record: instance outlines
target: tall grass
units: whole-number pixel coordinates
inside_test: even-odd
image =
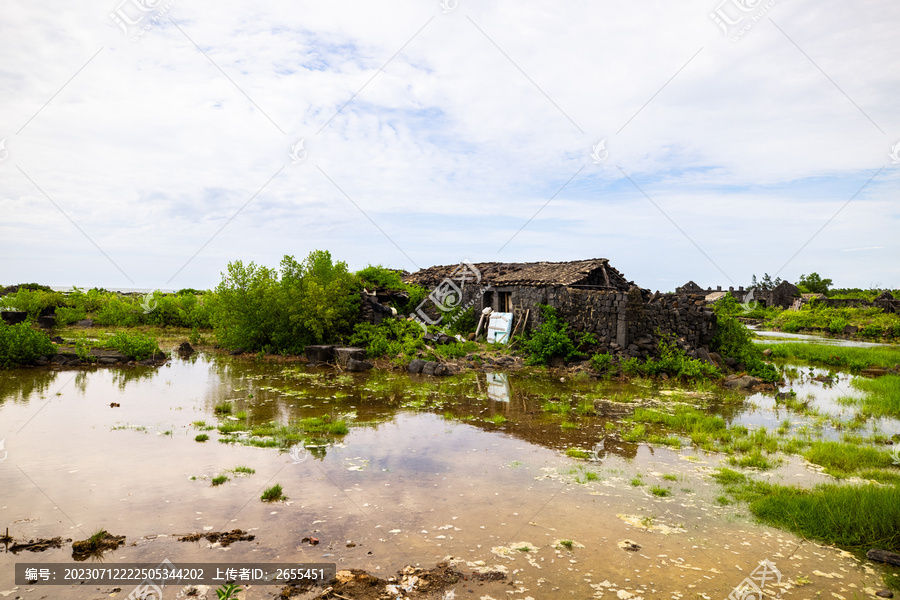
[[[900,363],[900,347],[873,347],[867,348],[836,346],[824,344],[790,343],[779,343],[777,344],[761,344],[761,347],[771,349],[773,358],[797,359],[802,361],[857,371],[871,367],[890,368]]]
[[[804,537],[819,540],[853,550],[861,550],[876,547],[900,552],[900,487],[882,487],[873,485],[857,486],[827,484],[808,490],[777,485],[769,486],[766,494],[750,503],[750,511],[763,522],[789,530]]]
[[[808,450],[804,453],[804,457],[811,462],[823,466],[829,474],[839,477],[843,477],[863,469],[890,467],[893,461],[891,454],[875,448],[863,446],[842,442],[822,441],[812,443]]]
[[[857,401],[874,415],[879,416],[891,416],[900,419],[900,376],[894,375],[890,375],[871,379],[858,378],[852,382],[852,386],[867,393],[862,399]]]

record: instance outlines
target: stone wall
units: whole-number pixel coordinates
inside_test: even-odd
[[[473,306],[478,315],[489,299],[492,310],[499,310],[499,293],[510,293],[515,316],[513,326],[527,317],[526,327],[533,329],[539,327],[543,320],[537,305],[546,304],[556,309],[564,320],[576,331],[593,333],[598,339],[602,350],[612,353],[623,353],[635,356],[645,356],[655,353],[660,337],[673,334],[683,348],[689,351],[708,347],[715,333],[716,317],[702,296],[682,293],[652,294],[635,286],[628,292],[605,289],[586,289],[562,286],[513,286],[490,289],[487,296],[482,296],[482,287],[471,286],[464,289],[462,306]],[[423,309],[430,318],[435,319],[440,315],[431,302],[426,302]]]
[[[602,290],[585,290],[561,287],[550,290],[546,303],[557,309],[560,314],[575,330],[593,333],[598,339],[601,347],[611,353],[621,352],[634,356],[646,356],[655,352],[661,336],[674,335],[680,346],[688,350],[709,347],[716,330],[716,317],[701,295],[675,294],[652,294],[635,286],[627,293]],[[528,325],[533,328],[541,325],[541,317],[532,310]]]

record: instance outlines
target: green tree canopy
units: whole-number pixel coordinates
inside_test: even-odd
[[[819,293],[827,295],[829,289],[833,284],[832,279],[823,279],[817,272],[813,272],[809,275],[801,275],[801,276],[797,284],[798,288],[807,293]]]

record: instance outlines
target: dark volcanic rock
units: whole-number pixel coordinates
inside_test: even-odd
[[[417,374],[422,373],[424,367],[426,363],[426,361],[419,359],[415,359],[410,362],[408,366],[408,372],[413,374]]]
[[[27,316],[27,312],[15,311],[2,311],[0,314],[0,318],[5,322],[10,325],[18,324],[25,321]]]
[[[358,360],[350,358],[347,363],[346,367],[348,371],[355,372],[360,372],[368,370],[373,368],[372,363],[362,360]]]
[[[305,347],[305,353],[306,357],[310,363],[316,363],[331,362],[334,358],[335,345],[313,345]]]
[[[342,366],[348,365],[350,359],[354,359],[358,361],[363,361],[366,357],[366,349],[355,347],[338,347],[334,349],[334,355],[338,364]]]

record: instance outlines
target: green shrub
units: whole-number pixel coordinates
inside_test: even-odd
[[[127,298],[114,294],[109,294],[93,318],[96,324],[103,326],[110,326],[133,327],[139,325],[144,314],[140,303],[131,298]]]
[[[778,382],[778,373],[773,365],[765,363],[762,356],[762,351],[752,340],[752,334],[746,327],[733,316],[728,314],[727,305],[720,302],[715,307],[717,318],[717,330],[711,345],[712,349],[725,357],[731,357],[744,365],[748,373],[767,382]]]
[[[57,308],[55,313],[56,317],[56,324],[59,328],[76,322],[86,318],[86,313],[84,309],[79,307],[62,306]]]
[[[16,310],[26,312],[30,319],[37,318],[43,310],[50,308],[56,308],[65,304],[64,296],[60,292],[48,291],[41,289],[28,289],[21,286],[16,293],[3,297],[3,305]]]
[[[717,378],[721,377],[719,370],[714,366],[698,359],[691,358],[669,338],[662,337],[658,345],[659,354],[658,358],[648,358],[640,370],[647,375],[656,376],[664,373],[672,377],[684,379],[694,379]]]
[[[344,262],[333,262],[328,251],[313,251],[302,264],[290,256],[285,256],[280,265],[280,272],[250,263],[245,267],[241,261],[231,262],[211,301],[212,319],[219,342],[227,348],[242,348],[248,351],[274,351],[300,353],[306,345],[340,341],[350,334],[352,325],[359,314],[358,279],[349,272]]]
[[[368,357],[375,358],[384,356],[401,360],[411,360],[417,352],[425,347],[425,342],[422,336],[422,330],[415,322],[402,319],[385,319],[376,325],[364,322],[357,324],[350,339],[350,344],[366,348]]]
[[[598,372],[605,372],[611,367],[612,361],[612,356],[608,354],[594,354],[590,360],[590,364],[593,369]]]
[[[446,330],[448,334],[453,335],[457,334],[466,335],[470,333],[474,333],[477,327],[478,320],[475,315],[475,310],[473,306],[463,310],[461,306],[456,306],[449,314],[445,315],[440,324]]]
[[[147,358],[161,356],[163,354],[158,345],[156,338],[143,334],[120,331],[109,337],[105,342],[105,347],[117,350],[134,360],[143,360]]]
[[[34,329],[27,323],[21,323],[14,325],[9,325],[0,320],[0,367],[6,368],[21,365],[33,364],[39,357],[52,355],[56,353],[56,348],[45,333]]]
[[[522,345],[523,351],[528,355],[527,364],[536,365],[542,364],[547,366],[554,357],[560,357],[567,361],[585,356],[578,349],[579,345],[586,341],[585,336],[590,334],[570,334],[568,324],[560,317],[555,309],[547,305],[538,305],[542,315],[543,321],[540,327],[524,338]]]

